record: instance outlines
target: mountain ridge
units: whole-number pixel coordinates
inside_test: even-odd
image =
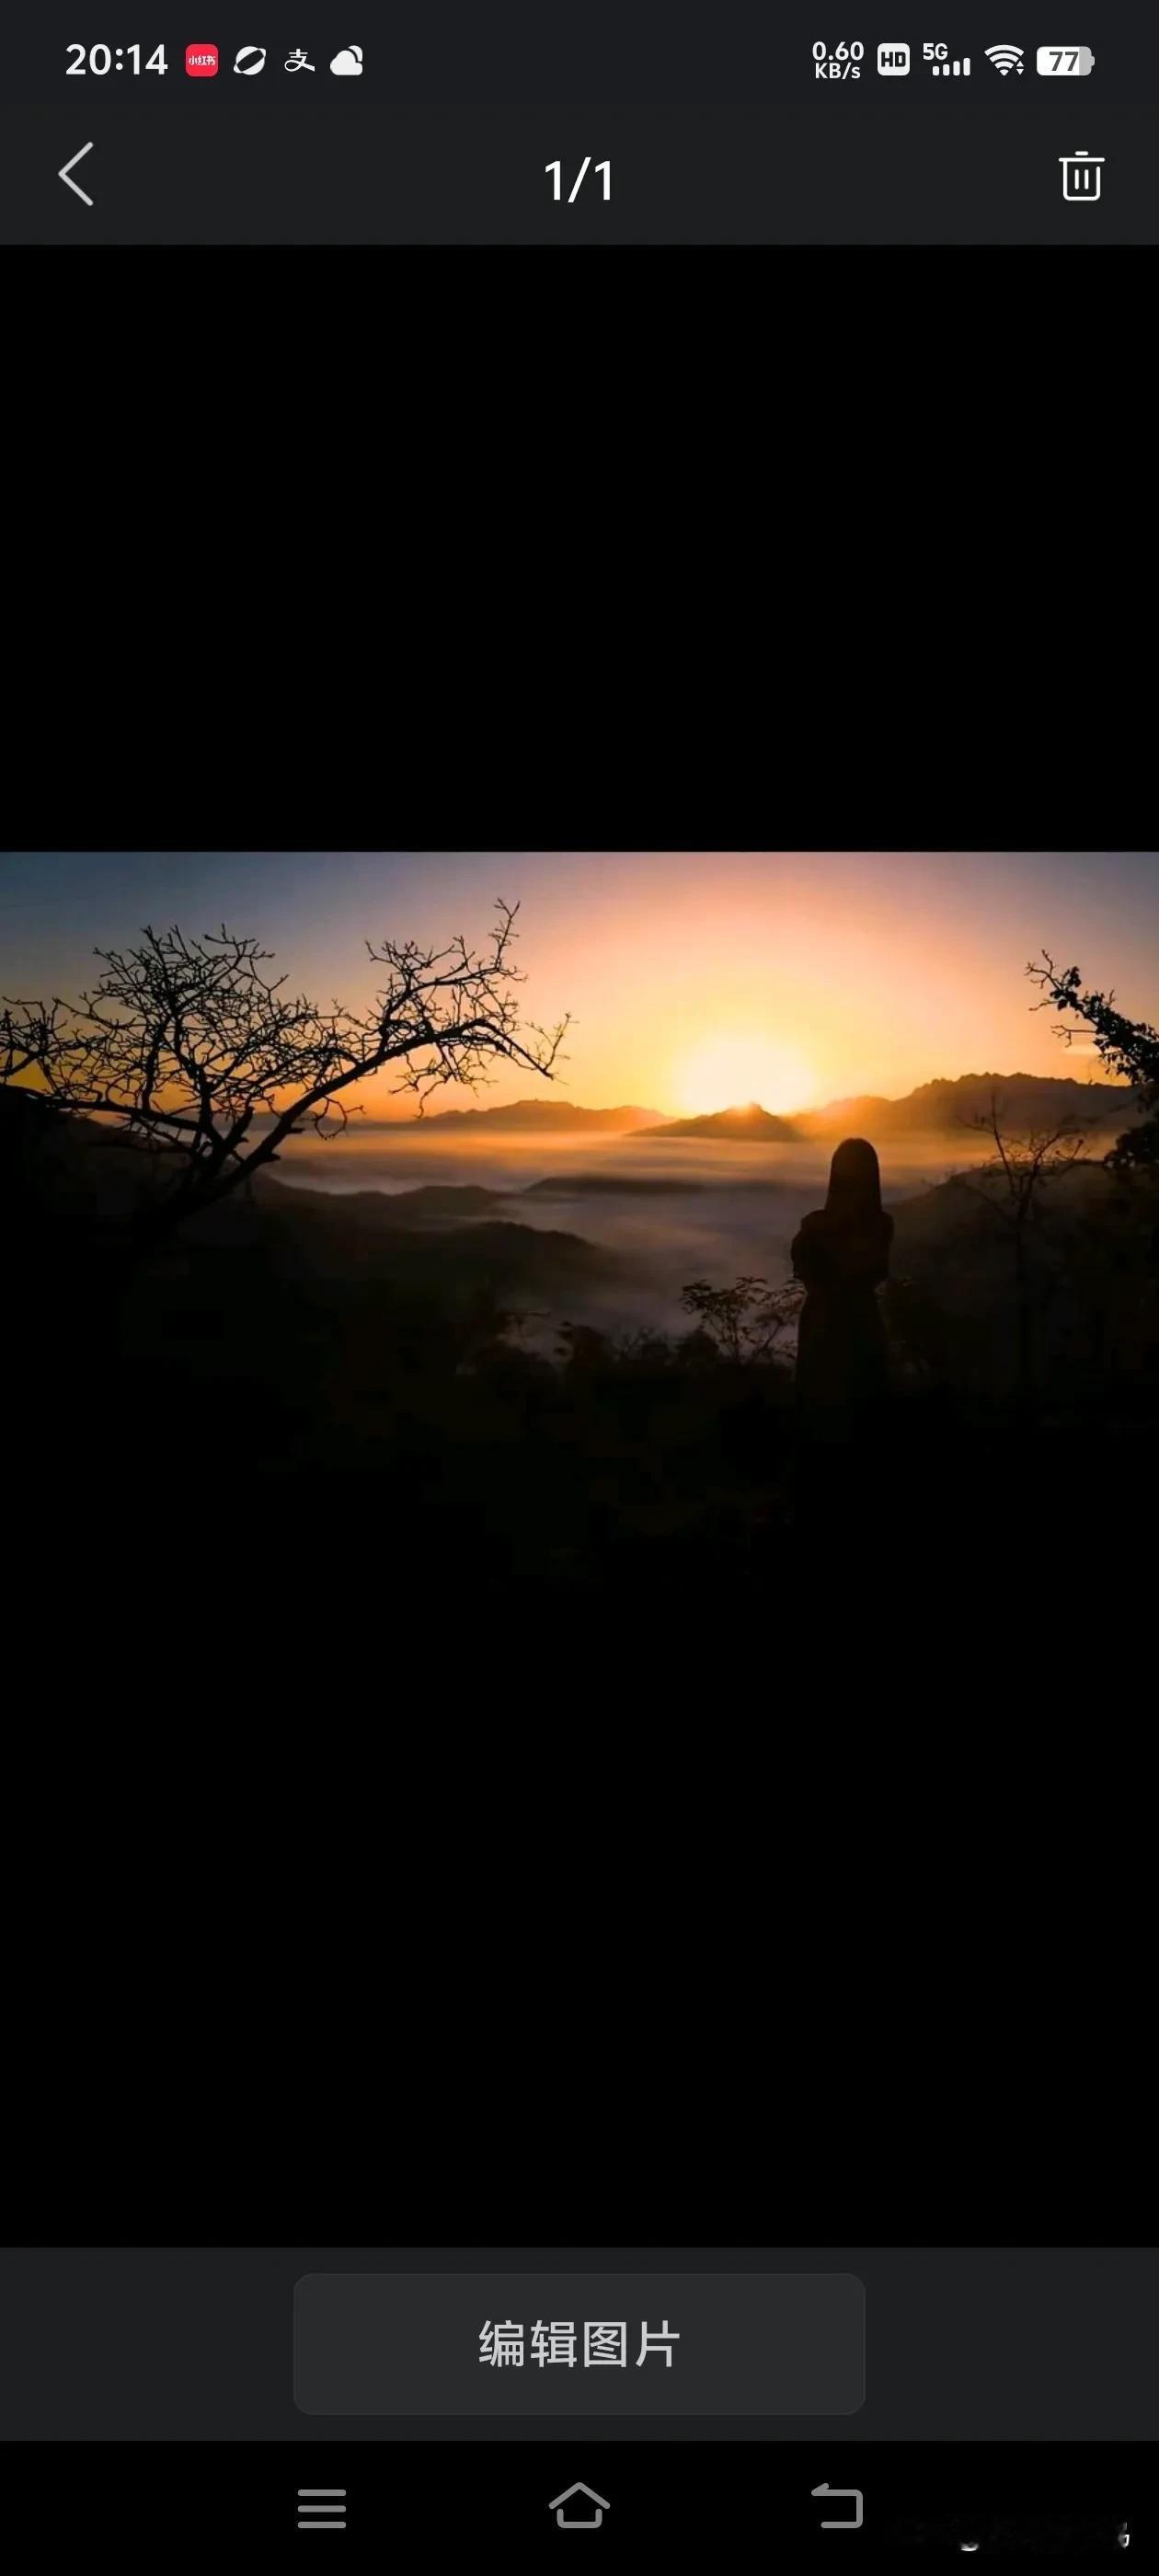
[[[1010,1134],[1074,1121],[1079,1130],[1093,1135],[1120,1131],[1136,1112],[1137,1095],[1130,1086],[1020,1073],[1002,1074],[983,1072],[936,1078],[902,1096],[859,1094],[784,1116],[769,1113],[755,1102],[704,1116],[674,1120],[632,1132],[656,1136],[759,1143],[815,1142],[857,1133],[873,1138],[924,1133],[952,1136],[988,1115],[992,1098],[997,1100],[1001,1122]]]
[[[895,1134],[924,1132],[953,1133],[989,1111],[992,1094],[997,1100],[1001,1120],[1014,1132],[1023,1124],[1051,1125],[1070,1116],[1092,1133],[1120,1127],[1135,1114],[1136,1095],[1131,1087],[1032,1074],[983,1072],[936,1078],[902,1096],[858,1095],[825,1104],[815,1110],[794,1112],[790,1124],[800,1137],[807,1140],[852,1132]]]
[[[795,1123],[767,1111],[756,1102],[710,1114],[664,1122],[661,1128],[634,1129],[633,1133],[673,1137],[691,1137],[755,1143],[800,1141]]]
[[[407,1130],[455,1127],[486,1127],[490,1132],[553,1131],[564,1132],[578,1128],[606,1132],[646,1132],[663,1123],[663,1114],[634,1104],[607,1109],[591,1109],[563,1101],[528,1099],[484,1109],[438,1111],[410,1119],[382,1122],[385,1128],[399,1127]]]

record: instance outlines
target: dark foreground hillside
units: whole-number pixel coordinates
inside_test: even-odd
[[[127,1214],[139,1181],[133,1155],[54,1130],[34,1103],[0,1100],[10,1251],[5,1284],[15,1556],[99,1601],[104,1619],[151,1602],[192,1618],[218,1597],[263,1599],[281,1620],[356,1609],[362,1616],[473,1604],[505,1628],[536,1602],[575,1607],[592,1598],[676,1625],[698,1604],[793,1612],[864,1574],[903,1626],[931,1599],[969,1613],[1007,1606],[1041,1580],[1118,1583],[1151,1526],[1159,1413],[1159,1210],[1153,1190],[1081,1165],[1058,1188],[1018,1310],[1006,1239],[984,1199],[953,1184],[899,1207],[893,1278],[885,1296],[896,1390],[867,1458],[850,1475],[840,1445],[805,1477],[790,1366],[728,1359],[703,1329],[614,1343],[586,1328],[563,1329],[553,1358],[523,1347],[510,1318],[544,1300],[557,1312],[606,1255],[576,1235],[456,1216],[456,1192],[414,1193],[424,1207],[282,1190],[274,1179],[191,1224],[164,1249],[130,1259]]]

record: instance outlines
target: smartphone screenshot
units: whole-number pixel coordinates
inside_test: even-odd
[[[871,2569],[1156,2565],[1159,2255],[1149,2223],[1145,1869],[1129,1846],[1146,1806],[1146,1565],[1159,1411],[1159,854],[1145,850],[221,849],[0,853],[1,1145],[6,1222],[8,2215],[0,2258],[0,2444],[13,2565],[138,2565],[339,2561]]]
[[[960,2],[919,22],[911,8],[828,23],[798,1],[726,0],[712,11],[596,0],[546,10],[507,0],[483,13],[460,0],[343,20],[329,0],[311,23],[219,16],[200,28],[163,7],[148,18],[69,16],[55,0],[8,30],[1,73],[0,237],[10,243],[67,247],[106,245],[1075,245],[1148,244],[1159,238],[1159,30],[1141,0],[1114,0],[1095,22],[1057,23],[1048,11],[981,22]]]

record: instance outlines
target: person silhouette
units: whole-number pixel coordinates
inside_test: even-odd
[[[838,1436],[869,1427],[889,1389],[885,1337],[875,1289],[887,1275],[894,1220],[882,1207],[878,1158],[874,1146],[859,1137],[842,1141],[833,1155],[825,1207],[806,1215],[791,1247],[792,1268],[807,1290],[798,1332],[797,1397],[809,1429]]]

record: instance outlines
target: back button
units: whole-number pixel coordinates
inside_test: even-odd
[[[91,141],[80,148],[66,164],[56,173],[62,181],[87,207],[92,207],[94,201],[74,179],[69,175],[94,147]]]

